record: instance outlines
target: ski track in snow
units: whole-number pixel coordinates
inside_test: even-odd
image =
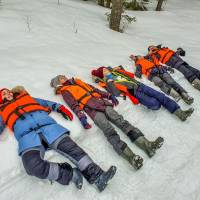
[[[140,54],[145,54],[148,45],[161,43],[175,49],[180,46],[186,50],[185,60],[193,66],[199,68],[200,34],[199,12],[200,0],[169,0],[165,6],[165,11],[161,12],[150,11],[146,12],[128,12],[131,16],[136,16],[137,22],[132,24],[123,34],[109,30],[105,15],[109,10],[96,5],[94,1],[70,0],[61,0],[58,6],[56,0],[3,0],[0,5],[0,86],[10,88],[16,85],[24,85],[33,96],[49,99],[63,103],[59,96],[54,96],[53,92],[49,85],[50,80],[53,76],[64,73],[70,76],[77,76],[91,83],[90,70],[96,66],[107,65],[115,66],[121,64],[132,72],[134,68],[132,62],[128,58],[131,53]],[[162,135],[166,141],[154,158],[150,159],[143,152],[130,142],[126,136],[119,130],[118,131],[121,137],[131,148],[134,152],[144,157],[144,167],[137,172],[124,160],[117,155],[106,140],[102,132],[89,120],[93,127],[89,130],[83,130],[76,117],[73,122],[66,121],[56,113],[51,114],[57,121],[71,130],[71,136],[103,169],[107,169],[110,165],[116,165],[118,169],[116,175],[104,192],[100,193],[85,181],[82,191],[77,191],[73,184],[66,187],[55,183],[51,185],[48,181],[29,176],[25,173],[21,159],[17,155],[17,143],[7,129],[0,138],[0,150],[1,154],[0,169],[0,200],[47,200],[70,199],[105,200],[109,199],[116,200],[122,199],[127,200],[200,200],[200,161],[199,157],[200,151],[200,127],[199,92],[193,88],[177,70],[173,76],[195,99],[193,106],[195,111],[192,117],[187,121],[183,123],[164,109],[155,112],[147,109],[141,105],[137,106],[131,104],[130,100],[124,101],[120,98],[120,105],[116,108],[128,120],[143,131],[149,140]],[[66,159],[50,150],[44,158],[54,161],[66,161]],[[157,89],[152,83],[143,78],[142,82]],[[180,105],[185,109],[190,107],[180,101]]]

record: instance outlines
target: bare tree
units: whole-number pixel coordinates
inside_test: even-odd
[[[164,0],[158,0],[158,5],[157,3],[156,11],[161,11],[162,9],[162,7]]]
[[[120,32],[121,30],[120,31],[120,26],[121,16],[123,12],[123,4],[124,0],[112,0],[112,7],[110,19],[110,28],[113,30]]]

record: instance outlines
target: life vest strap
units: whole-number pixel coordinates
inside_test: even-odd
[[[15,110],[10,113],[7,118],[5,123],[7,124],[10,118],[13,114],[14,112],[20,119],[20,117],[24,118],[22,117],[24,113],[25,113],[27,112],[20,113],[19,110],[21,109],[22,110],[26,107],[36,105],[40,105],[37,103],[32,103],[30,104],[26,104],[22,106],[18,106]]]

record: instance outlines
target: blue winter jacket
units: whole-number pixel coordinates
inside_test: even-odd
[[[18,142],[18,149],[19,155],[26,150],[41,146],[42,145],[41,140],[42,139],[49,144],[51,144],[57,139],[64,134],[69,134],[69,130],[58,124],[54,119],[49,116],[47,112],[43,111],[33,111],[35,112],[27,113],[24,115],[25,119],[23,119],[19,118],[16,122],[13,129],[14,131],[14,135]],[[51,108],[53,111],[57,111],[57,110],[61,105],[57,103],[37,98],[34,98],[40,105]],[[0,134],[2,133],[6,125],[4,123],[1,116],[0,117]]]

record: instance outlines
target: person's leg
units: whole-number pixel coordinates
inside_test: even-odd
[[[110,106],[107,106],[106,111],[106,117],[114,124],[124,132],[131,140],[132,141],[136,140],[138,137],[143,136],[142,132],[137,128],[132,125],[126,120],[124,119],[122,115],[121,115]],[[132,133],[130,136],[130,132]]]
[[[153,76],[151,80],[155,85],[161,89],[164,93],[169,95],[172,87],[169,85],[164,82],[166,81],[164,81],[158,76]]]
[[[189,82],[192,83],[194,79],[198,77],[198,73],[200,78],[200,74],[199,70],[196,69],[190,66],[185,62],[175,68],[179,71],[180,71]]]
[[[145,85],[141,85],[140,87],[142,91],[144,94],[149,96],[150,97],[157,99],[157,101],[159,101],[162,106],[167,109],[170,113],[174,113],[176,110],[180,108],[180,106],[173,100],[168,97],[164,94],[158,91],[157,91],[150,87]]]
[[[83,149],[78,146],[68,135],[64,135],[57,140],[51,145],[51,149],[52,148],[58,152],[72,161],[78,168],[81,172],[82,174],[90,184],[95,184],[100,192],[104,190],[106,187],[110,179],[111,180],[112,179],[116,172],[116,168],[115,166],[111,166],[108,170],[104,172],[86,153]]]
[[[159,110],[161,106],[161,104],[157,99],[152,96],[152,97],[143,91],[143,87],[144,86],[140,85],[134,95],[135,95],[135,96],[139,101],[142,105],[146,106],[148,109],[155,110]],[[129,91],[131,95],[131,90],[129,90]]]
[[[180,94],[183,92],[187,92],[182,88],[184,87],[182,87],[172,78],[170,74],[166,72],[167,73],[163,73],[162,77],[162,81],[163,80],[171,87]]]
[[[171,86],[174,90],[180,94],[182,98],[186,103],[190,105],[191,104],[193,103],[194,99],[188,95],[188,93],[171,77],[170,74],[166,73],[165,72],[162,76],[163,80],[165,80],[165,82]]]
[[[156,140],[152,142],[146,139],[141,131],[137,128],[131,125],[128,121],[124,120],[124,118],[111,107],[107,107],[106,110],[106,114],[108,119],[112,122],[124,132],[130,139],[130,140],[142,149],[151,157],[155,154],[157,149],[161,147],[163,142],[163,138],[160,137],[156,139]]]
[[[133,153],[126,143],[120,139],[120,137],[117,133],[113,126],[110,123],[107,118],[105,114],[101,112],[97,112],[95,117],[94,119],[94,123],[102,130],[108,141],[113,147],[116,152],[121,156],[125,158],[135,169],[138,169],[143,166],[142,165],[143,159],[137,155]]]
[[[40,149],[35,149],[33,150],[29,150],[23,153],[22,155],[22,159],[23,165],[28,175],[34,176],[41,179],[47,179],[51,181],[56,181],[63,185],[68,185],[72,179],[73,175],[73,171],[72,167],[68,164],[67,163],[67,167],[63,168],[57,163],[49,162],[42,159]]]
[[[73,164],[77,166],[77,167],[82,173],[89,183],[94,183],[95,180],[102,174],[103,170],[96,164],[94,162],[83,149],[78,146],[68,135],[63,135],[63,136],[57,139],[50,147],[69,159]]]

